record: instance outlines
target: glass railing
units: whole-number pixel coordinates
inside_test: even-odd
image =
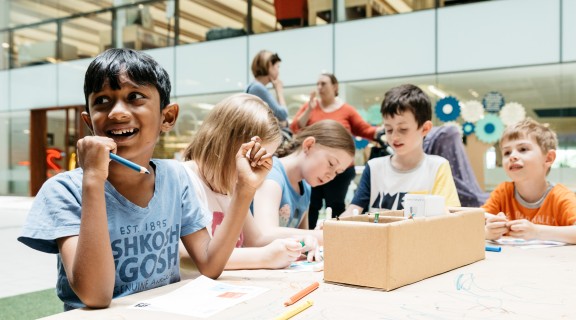
[[[96,1],[82,0],[74,1],[54,0],[51,5],[41,1],[34,2],[2,1],[0,11],[9,13],[0,15],[0,37],[2,52],[0,59],[0,70],[47,63],[93,57],[103,50],[113,47],[127,47],[141,50],[229,38],[233,37],[328,24],[338,22],[390,15],[474,2],[470,0],[240,0],[218,1],[192,0]]]

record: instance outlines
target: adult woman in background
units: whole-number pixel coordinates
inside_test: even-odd
[[[297,133],[301,129],[322,120],[329,119],[340,122],[352,135],[357,136],[371,140],[374,140],[377,133],[377,128],[364,121],[354,107],[338,99],[338,81],[334,75],[329,73],[324,73],[319,76],[316,88],[310,95],[309,101],[300,108],[292,122],[290,127],[293,133]],[[326,206],[332,208],[333,216],[338,216],[345,211],[345,198],[350,182],[355,178],[355,170],[353,164],[344,171],[338,175],[331,181],[323,185],[312,188],[311,199],[308,216],[309,226],[311,229],[315,228],[318,217],[318,213],[323,204],[322,201],[325,200]]]
[[[255,80],[248,85],[245,92],[260,97],[271,109],[275,117],[279,120],[281,128],[288,128],[288,121],[287,123],[288,112],[283,93],[283,84],[279,77],[279,70],[281,59],[277,54],[266,50],[261,50],[253,59],[251,68]],[[266,87],[271,82],[276,93],[277,101],[270,93]]]

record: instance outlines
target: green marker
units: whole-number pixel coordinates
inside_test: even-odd
[[[375,213],[374,222],[374,223],[378,223],[379,221],[379,213]]]
[[[299,242],[302,246],[303,248],[305,246],[305,242],[302,240],[303,241],[299,241]],[[305,252],[303,252],[303,254],[307,254],[309,252],[307,251]]]

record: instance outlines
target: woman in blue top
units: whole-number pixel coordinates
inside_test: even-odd
[[[280,57],[276,54],[266,50],[262,50],[254,57],[251,68],[255,80],[246,87],[246,93],[252,94],[259,97],[268,104],[276,118],[279,120],[281,128],[288,128],[288,121],[287,123],[288,112],[283,93],[283,84],[279,77],[279,70],[281,61]],[[271,83],[276,93],[277,99],[276,99],[271,95],[266,86]]]
[[[321,244],[323,240],[321,230],[308,230],[308,223],[307,214],[310,198],[311,188],[331,181],[335,176],[348,168],[354,159],[355,145],[352,137],[342,124],[333,120],[323,120],[305,128],[297,134],[292,142],[285,147],[278,149],[278,153],[282,158],[274,158],[273,167],[264,182],[256,192],[253,204],[253,213],[256,222],[262,232],[280,234],[287,237],[295,235],[315,235]]]

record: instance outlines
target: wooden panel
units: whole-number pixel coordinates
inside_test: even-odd
[[[31,110],[30,125],[30,196],[36,196],[43,183],[46,181],[47,177],[46,173],[47,171],[46,160],[46,149],[47,143],[46,138],[47,130],[46,110]]]

